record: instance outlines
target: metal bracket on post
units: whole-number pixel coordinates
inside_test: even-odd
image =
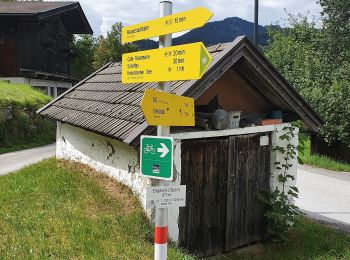
[[[156,208],[155,221],[155,249],[154,260],[163,260],[167,259],[167,253],[168,231],[168,208]],[[160,18],[172,14],[172,2],[168,1],[161,1],[160,4]],[[167,34],[159,37],[159,48],[168,47],[172,45],[172,34]],[[170,136],[170,126],[157,126],[157,136]],[[171,91],[171,82],[159,82],[159,90],[167,92]],[[160,180],[158,182],[158,186],[167,186],[169,181]]]

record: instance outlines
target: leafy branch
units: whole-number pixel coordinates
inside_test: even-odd
[[[279,243],[283,243],[287,241],[287,233],[290,228],[294,226],[296,218],[299,213],[298,207],[293,204],[293,199],[298,197],[298,188],[294,186],[287,186],[289,181],[295,179],[294,175],[289,174],[289,170],[292,166],[291,161],[297,157],[297,146],[293,145],[292,141],[295,136],[295,128],[292,126],[286,126],[282,129],[284,133],[279,138],[280,140],[288,142],[285,147],[279,146],[274,147],[273,151],[282,155],[282,160],[274,162],[274,166],[278,174],[277,179],[281,187],[276,186],[273,191],[263,191],[259,197],[266,206],[266,213],[264,214],[267,226],[267,238]]]

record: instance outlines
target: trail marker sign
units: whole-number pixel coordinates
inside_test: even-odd
[[[150,89],[146,89],[143,98],[141,102],[141,107],[146,119],[147,123],[152,126],[158,125],[167,126],[194,126],[195,122],[194,99],[192,98],[180,96],[161,91]]]
[[[173,180],[173,138],[169,137],[153,136],[141,136],[140,154],[141,168],[140,166],[141,175],[150,178],[169,180]]]
[[[198,43],[187,44],[144,51],[123,54],[122,59],[122,83],[158,82],[161,82],[177,80],[183,80],[200,79],[204,73],[212,59],[212,58],[203,43],[197,42]]]
[[[122,29],[122,43],[132,42],[144,39],[172,33],[177,32],[189,30],[195,28],[202,27],[212,16],[214,14],[207,9],[202,7],[199,7],[186,11],[171,15],[166,16],[142,23],[124,27]]]
[[[173,185],[169,186],[164,186],[148,187],[146,191],[146,208],[162,208],[181,207],[185,207],[186,203],[186,185]]]

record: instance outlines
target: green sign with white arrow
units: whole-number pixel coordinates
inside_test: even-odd
[[[173,138],[169,137],[155,136],[141,136],[140,155],[141,167],[141,175],[146,177],[158,179],[169,180],[173,180]]]

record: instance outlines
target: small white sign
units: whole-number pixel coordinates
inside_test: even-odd
[[[147,188],[146,195],[146,208],[160,208],[181,207],[185,207],[186,201],[186,185],[180,185],[178,186],[161,186],[151,187]]]
[[[260,146],[265,146],[269,145],[269,136],[261,136],[260,139]]]

